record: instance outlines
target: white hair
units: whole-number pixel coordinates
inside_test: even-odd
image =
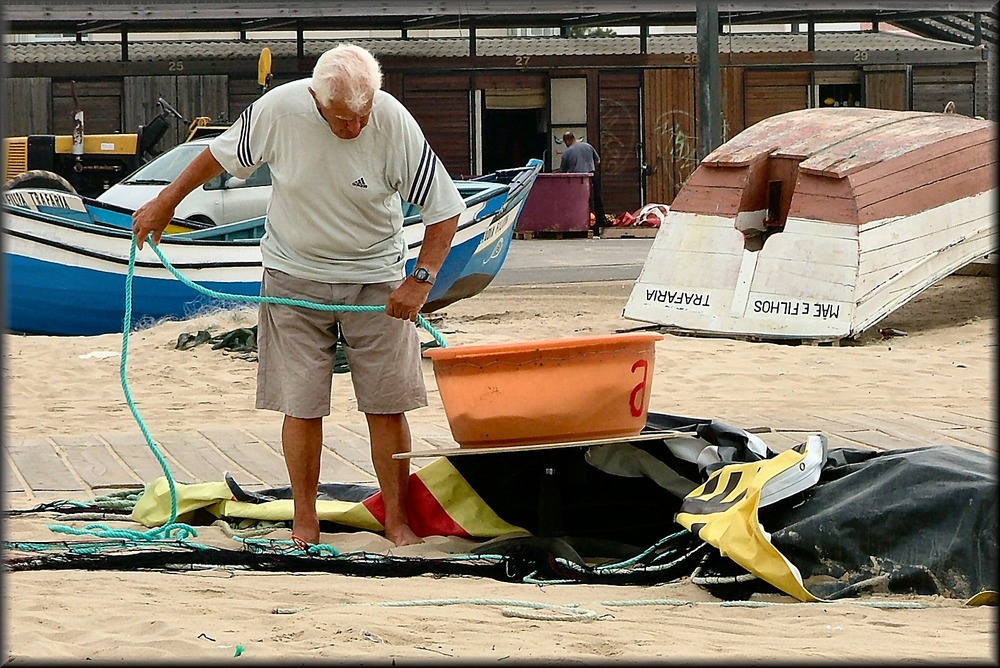
[[[364,112],[377,91],[381,89],[383,78],[380,64],[368,50],[354,44],[340,44],[321,55],[314,67],[312,77],[312,87],[322,105],[329,105],[334,99],[343,102],[352,112],[359,113]]]

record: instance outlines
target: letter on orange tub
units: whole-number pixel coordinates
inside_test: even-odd
[[[637,417],[641,416],[643,412],[643,405],[645,401],[645,392],[649,366],[648,361],[644,359],[640,359],[633,364],[631,370],[634,374],[638,368],[642,367],[642,379],[632,390],[630,396],[630,409],[632,416]]]

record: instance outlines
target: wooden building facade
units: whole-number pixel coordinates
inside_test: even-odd
[[[602,157],[602,188],[606,212],[613,215],[653,202],[669,204],[698,163],[698,73],[696,36],[690,33],[641,37],[589,37],[477,38],[367,39],[350,40],[369,48],[383,63],[386,89],[401,99],[422,125],[432,145],[452,175],[470,175],[523,164],[531,157],[542,157],[548,170],[558,167],[562,132],[570,128],[596,146]],[[114,42],[20,43],[3,45],[7,71],[4,101],[9,136],[71,133],[75,88],[88,133],[134,132],[157,113],[160,96],[187,117],[235,118],[260,92],[257,82],[257,57],[265,45],[272,52],[274,85],[308,75],[318,55],[342,40],[306,41],[304,50],[293,41],[142,41],[130,44],[123,59],[123,46]],[[987,99],[993,93],[987,72],[987,47],[924,39],[906,34],[883,32],[817,33],[812,44],[803,33],[728,33],[719,36],[723,142],[758,121],[784,112],[819,106],[846,106],[943,112],[946,107],[967,116],[987,116]],[[179,122],[159,148],[167,148],[183,140],[184,126]]]

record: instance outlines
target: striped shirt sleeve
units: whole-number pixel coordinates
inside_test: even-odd
[[[247,107],[227,130],[212,140],[210,146],[213,155],[228,173],[240,178],[248,178],[263,161],[260,136],[263,132],[253,132],[259,121],[259,111],[260,99]]]
[[[422,208],[426,203],[439,161],[430,146],[425,139],[409,193],[406,200]]]
[[[403,172],[402,181],[398,188],[401,197],[419,208],[425,225],[442,222],[464,211],[465,204],[451,177],[425,137],[417,122],[407,110],[400,105],[400,114],[397,119],[400,123]]]

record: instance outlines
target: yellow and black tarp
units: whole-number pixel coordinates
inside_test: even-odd
[[[441,458],[411,474],[408,487],[408,503],[411,525],[419,535],[442,535],[472,537],[491,537],[523,530],[499,518],[446,458]],[[177,522],[190,522],[197,511],[206,512],[216,517],[280,521],[290,521],[294,515],[291,498],[251,502],[236,499],[228,482],[206,482],[191,484],[175,483],[177,506]],[[358,501],[319,497],[317,504],[320,520],[355,529],[381,532],[384,528],[384,502],[377,488],[370,496]],[[148,527],[162,526],[169,520],[172,506],[172,495],[167,477],[161,477],[148,486],[132,511],[132,519]]]

